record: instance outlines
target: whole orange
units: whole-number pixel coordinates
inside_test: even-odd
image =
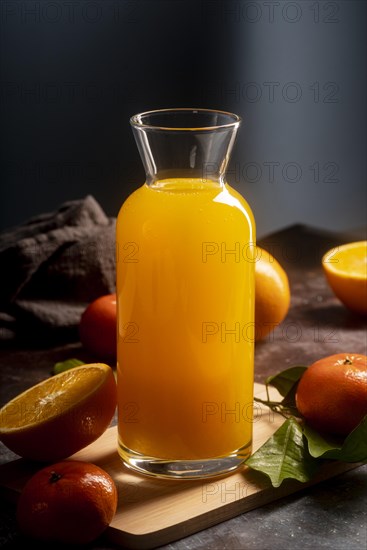
[[[41,469],[30,478],[25,485],[20,495],[17,506],[17,521],[20,529],[25,535],[39,540],[51,542],[60,542],[68,544],[87,544],[103,533],[114,517],[117,507],[117,491],[114,481],[108,473],[92,463],[71,460],[59,462]]]
[[[358,425],[367,413],[367,356],[359,354],[347,353],[339,353],[322,358],[309,366],[300,379],[296,392],[296,407],[304,417],[309,425],[318,431],[346,436]]]
[[[262,340],[280,324],[286,316],[289,310],[291,297],[288,276],[285,270],[275,257],[266,250],[258,246],[257,249],[257,260],[255,264],[255,341]]]
[[[79,336],[84,348],[97,358],[101,360],[116,360],[116,333],[117,329],[116,320],[117,316],[116,299],[116,293],[100,296],[88,305],[82,315],[79,324]]]

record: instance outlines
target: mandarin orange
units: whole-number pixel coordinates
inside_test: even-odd
[[[81,317],[79,324],[79,332],[80,340],[86,350],[90,352],[96,359],[109,361],[115,361],[116,357],[116,339],[117,323],[116,294],[112,293],[100,297],[90,303],[86,308]]]
[[[105,531],[115,515],[117,506],[117,491],[115,483],[109,474],[101,468],[91,463],[73,460],[69,460],[56,463],[43,468],[33,475],[26,483],[21,493],[18,501],[16,515],[18,524],[22,533],[34,539],[50,542],[59,542],[67,544],[86,544],[91,542]]]
[[[258,252],[255,267],[255,341],[262,340],[271,332],[283,321],[287,314],[289,309],[291,296],[288,276],[285,270],[275,257],[266,250],[260,247],[257,247]]]
[[[358,425],[367,413],[367,356],[361,354],[347,353],[339,353],[322,358],[310,365],[300,379],[296,392],[296,406],[309,425],[318,431],[346,436]]]

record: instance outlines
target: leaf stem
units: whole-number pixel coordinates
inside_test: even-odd
[[[257,397],[254,397],[254,401],[265,405],[271,409],[272,411],[276,412],[281,415],[285,418],[287,419],[290,417],[294,416],[294,412],[298,412],[293,410],[293,408],[285,406],[280,402],[270,400],[269,395],[268,393],[268,398],[267,400],[263,400]]]

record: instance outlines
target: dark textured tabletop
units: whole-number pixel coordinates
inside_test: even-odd
[[[267,376],[294,365],[308,365],[315,360],[334,353],[346,352],[367,354],[367,319],[349,312],[333,294],[327,284],[322,271],[321,258],[324,252],[345,242],[366,239],[366,232],[362,230],[343,234],[324,231],[296,225],[264,238],[257,243],[274,255],[288,273],[291,290],[291,304],[287,317],[278,328],[255,346],[255,381],[263,383]],[[290,550],[300,547],[304,549],[367,550],[367,464],[319,484],[251,511],[163,547],[165,550],[222,549]],[[83,351],[79,343],[50,348],[24,349],[8,346],[0,350],[0,406],[27,388],[50,375],[54,363],[70,357],[82,357]],[[13,505],[2,498],[0,509],[0,548],[28,548],[30,543],[17,532]],[[111,550],[116,548],[103,536],[86,548],[93,550]],[[0,444],[0,464],[18,458]]]

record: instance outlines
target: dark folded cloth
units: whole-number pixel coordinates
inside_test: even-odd
[[[41,215],[31,219],[25,223],[0,234],[0,264],[1,268],[0,301],[0,340],[17,339],[46,344],[46,340],[72,341],[78,338],[77,330],[81,314],[89,302],[102,295],[115,292],[115,218],[107,217],[98,202],[90,194],[84,199],[66,202],[57,211]]]

